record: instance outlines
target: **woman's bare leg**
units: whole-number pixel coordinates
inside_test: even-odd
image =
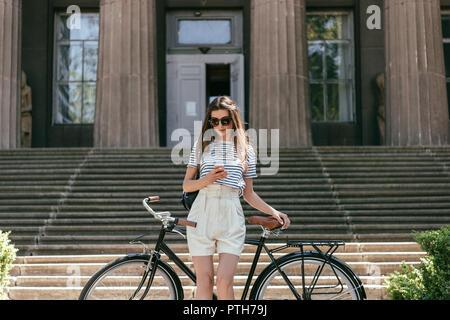
[[[219,264],[217,272],[217,284],[218,300],[234,300],[234,292],[233,288],[234,276],[236,272],[239,259],[239,256],[233,254],[225,253],[219,253]]]
[[[214,281],[214,277],[213,256],[192,256],[192,260],[193,262],[196,275],[196,283],[197,287],[195,299],[198,300],[212,300]]]

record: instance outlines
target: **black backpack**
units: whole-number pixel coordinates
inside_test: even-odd
[[[199,190],[191,192],[184,192],[183,190],[181,202],[185,208],[185,209],[189,211],[191,209],[192,205],[196,198],[199,192]],[[200,177],[200,167],[201,166],[197,165],[197,172],[196,179],[199,179]]]

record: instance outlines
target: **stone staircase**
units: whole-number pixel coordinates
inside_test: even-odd
[[[78,299],[83,287],[92,275],[108,263],[123,256],[125,252],[138,252],[141,248],[134,246],[121,246],[113,250],[122,254],[86,255],[29,256],[21,256],[17,258],[11,273],[11,282],[8,291],[9,298],[14,300],[33,299],[44,299],[48,300],[59,299]],[[386,287],[383,282],[387,274],[399,269],[400,262],[404,261],[409,265],[417,266],[419,261],[425,254],[415,242],[383,242],[381,243],[349,243],[339,249],[334,255],[349,264],[359,276],[365,288],[368,299],[373,300],[387,299]],[[237,300],[241,297],[254,255],[255,247],[246,245],[240,260],[235,278],[235,293]],[[194,283],[171,262],[169,263],[178,274],[183,285],[185,299],[193,299],[195,288]],[[187,246],[183,244],[172,244],[171,247],[188,266],[193,269]],[[270,260],[264,253],[261,257],[253,281]],[[277,256],[299,249],[291,248],[275,254]],[[216,253],[214,257],[215,268],[217,268],[218,257]],[[273,243],[269,247],[271,248],[280,244]],[[162,259],[167,260],[164,254]]]
[[[60,258],[68,264],[91,264],[91,258],[104,264],[110,258],[102,255],[121,255],[130,248],[129,241],[145,233],[150,233],[145,239],[150,243],[156,239],[160,224],[146,212],[141,203],[142,199],[150,195],[159,195],[162,199],[152,207],[157,211],[170,211],[173,216],[186,217],[187,213],[179,202],[186,165],[173,165],[170,159],[171,148],[135,149],[55,148],[51,149],[32,149],[0,150],[0,230],[12,232],[10,238],[20,252],[16,268],[39,268],[37,261],[58,265]],[[270,241],[277,242],[287,239],[339,239],[354,247],[377,242],[402,243],[412,241],[411,230],[421,231],[438,228],[450,222],[450,147],[336,147],[280,148],[279,172],[273,176],[260,176],[260,163],[257,170],[259,177],[254,180],[254,189],[267,203],[290,216],[293,225],[281,236]],[[11,291],[12,298],[31,297],[27,294],[14,295],[14,290],[24,287],[20,283],[45,282],[53,276],[60,277],[43,273],[41,279],[25,278],[29,276],[20,272],[19,285]],[[381,251],[372,250],[373,257],[394,256],[404,250],[390,251],[385,245]],[[182,248],[186,241],[177,235],[169,235],[167,241]],[[247,225],[248,237],[256,237],[261,232],[259,226]],[[247,216],[259,213],[242,199],[243,210]],[[406,260],[419,263],[416,247]],[[366,256],[365,252],[354,251],[356,261]],[[391,264],[399,267],[400,260],[396,258]],[[383,297],[378,290],[375,297]]]

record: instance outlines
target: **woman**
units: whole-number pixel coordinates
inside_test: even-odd
[[[187,235],[188,245],[196,273],[197,281],[196,299],[201,300],[211,299],[214,283],[213,255],[216,245],[219,256],[219,265],[217,271],[217,289],[218,299],[225,300],[234,300],[233,281],[239,258],[244,246],[245,234],[245,220],[240,200],[240,196],[253,207],[276,218],[286,229],[289,225],[290,221],[287,215],[276,210],[264,202],[253,190],[252,178],[256,178],[256,156],[252,146],[248,144],[244,126],[240,115],[238,106],[227,96],[215,98],[208,107],[199,140],[194,142],[183,184],[183,191],[190,192],[200,190],[189,212],[188,219],[197,222],[197,228],[187,227]],[[196,181],[197,164],[200,164],[200,178]]]

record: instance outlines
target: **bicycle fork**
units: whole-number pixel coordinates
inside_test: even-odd
[[[132,295],[129,300],[133,300],[141,289],[145,282],[148,276],[148,280],[146,288],[144,292],[140,298],[142,301],[146,296],[153,282],[154,277],[157,269],[160,258],[159,249],[160,251],[160,244],[164,238],[165,234],[165,230],[162,228],[155,249],[150,251],[150,257],[146,267],[146,269],[140,283],[135,291]],[[150,270],[150,275],[149,273]]]

